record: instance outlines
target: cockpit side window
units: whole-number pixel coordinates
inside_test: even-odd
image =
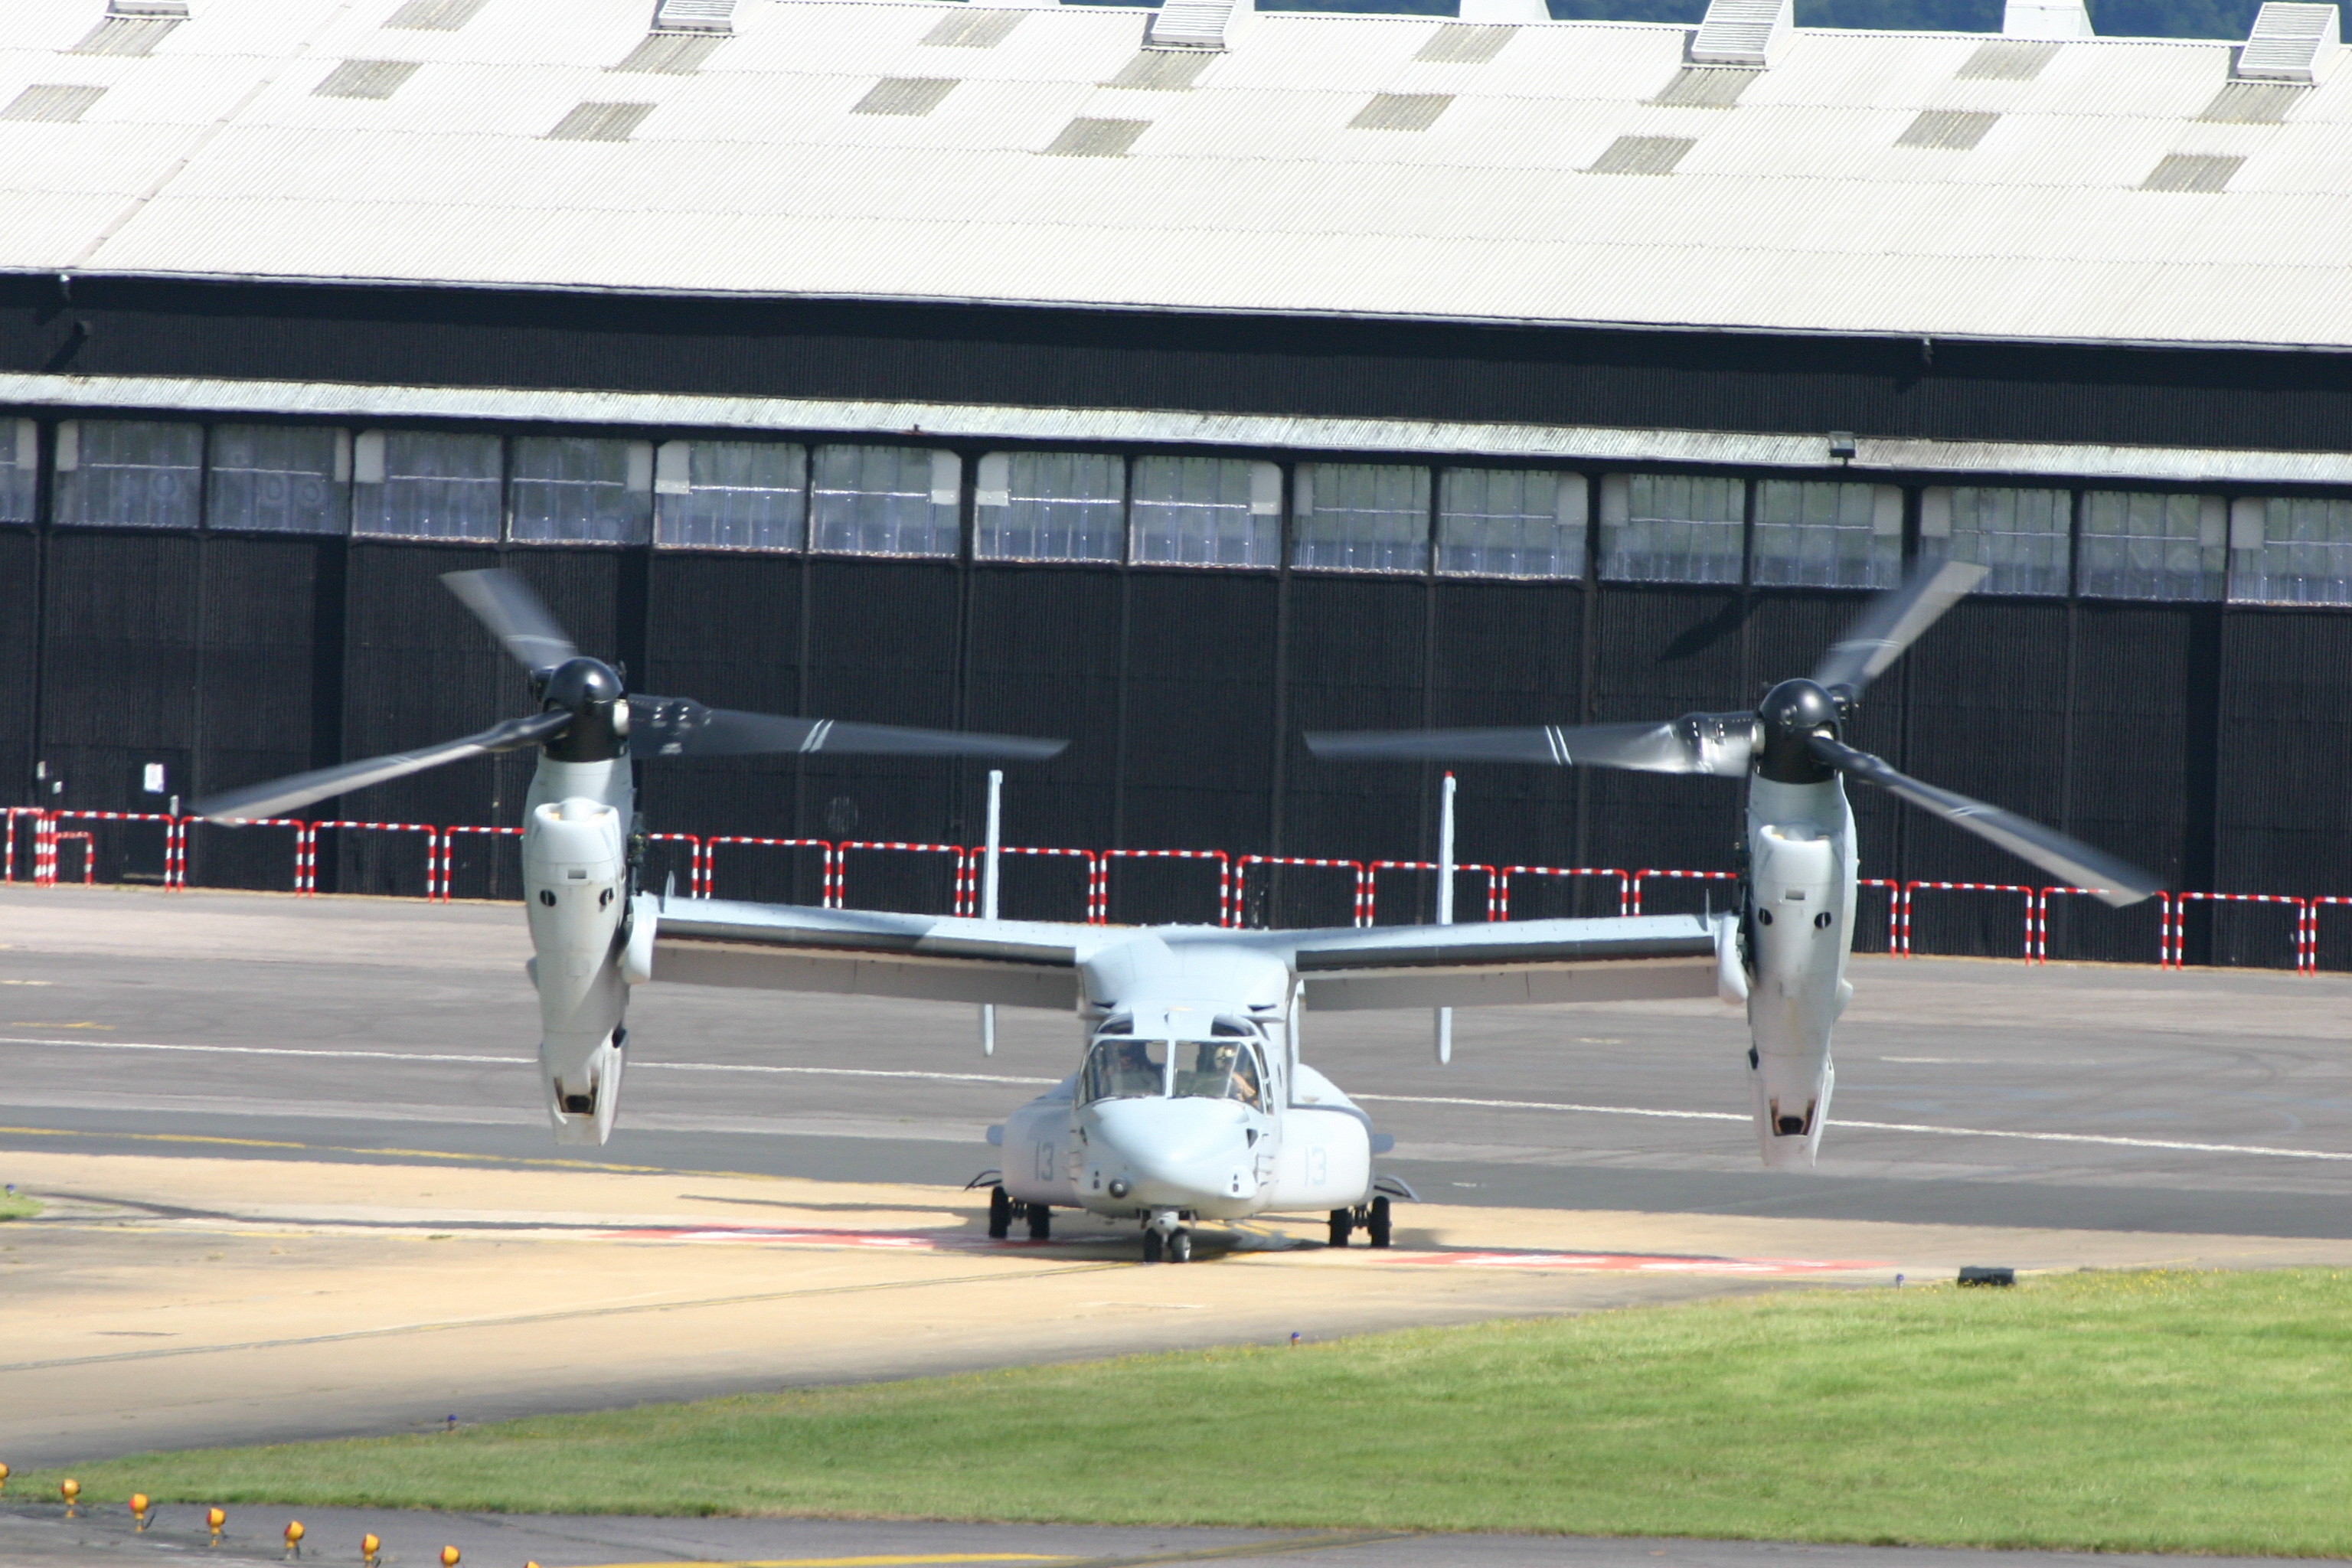
[[[1115,1098],[1160,1097],[1165,1093],[1172,1042],[1130,1038],[1099,1038],[1089,1054],[1082,1087],[1084,1099],[1088,1101]]]

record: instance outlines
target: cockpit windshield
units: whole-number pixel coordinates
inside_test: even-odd
[[[1261,1076],[1255,1050],[1236,1040],[1223,1039],[1181,1044],[1173,1093],[1179,1097],[1237,1100],[1253,1108],[1263,1107]]]
[[[1097,1040],[1088,1057],[1081,1088],[1084,1100],[1172,1095],[1181,1098],[1234,1099],[1255,1110],[1264,1108],[1264,1073],[1255,1047],[1240,1040],[1177,1041],[1112,1037]]]
[[[1083,1097],[1087,1101],[1107,1099],[1163,1096],[1166,1091],[1166,1073],[1174,1042],[1132,1038],[1108,1038],[1097,1041],[1089,1056],[1084,1076]]]

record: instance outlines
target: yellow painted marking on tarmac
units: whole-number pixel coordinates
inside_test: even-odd
[[[125,1132],[90,1132],[79,1130],[0,1126],[0,1135],[15,1135],[67,1138],[116,1138],[131,1141],[144,1141],[293,1150],[306,1150],[314,1147],[296,1142],[185,1134],[147,1134]]]
[[[1170,1551],[1139,1555],[1084,1558],[1012,1553],[868,1556],[822,1559],[751,1560],[709,1563],[694,1560],[672,1560],[642,1563],[603,1565],[599,1568],[902,1568],[918,1565],[1007,1562],[1051,1563],[1072,1568],[1146,1568],[1154,1565],[1305,1553],[1351,1546],[1420,1538],[1420,1531],[1346,1531],[1275,1538],[1220,1547]]]

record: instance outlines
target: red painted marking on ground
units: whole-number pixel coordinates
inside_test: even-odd
[[[1893,1264],[1872,1261],[1725,1258],[1553,1252],[1492,1252],[1466,1251],[1400,1255],[1393,1261],[1475,1268],[1522,1268],[1711,1275],[1749,1275],[1853,1271],[1893,1268]]]

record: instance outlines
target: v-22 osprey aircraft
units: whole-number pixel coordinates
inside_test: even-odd
[[[1712,996],[1737,928],[1731,919],[1685,916],[1324,930],[1242,931],[1203,926],[1133,927],[929,916],[677,898],[640,887],[642,832],[635,821],[634,762],[770,752],[880,752],[1043,760],[1066,742],[755,715],[626,692],[614,666],[583,655],[520,578],[495,570],[448,574],[444,581],[527,672],[541,711],[438,746],[331,767],[197,802],[194,814],[226,823],[278,815],[313,801],[475,755],[536,745],[541,754],[525,805],[522,865],[542,1030],[539,1068],[558,1142],[602,1144],[612,1133],[625,1059],[627,992],[648,980],[1049,1009],[1076,1016],[1082,1032],[1080,1069],[992,1129],[1003,1166],[991,1200],[991,1235],[1005,1237],[1017,1219],[1042,1240],[1058,1206],[1140,1224],[1147,1259],[1188,1260],[1193,1223],[1281,1212],[1325,1215],[1335,1246],[1361,1226],[1374,1247],[1390,1242],[1389,1193],[1407,1191],[1372,1168],[1388,1145],[1362,1110],[1301,1058],[1307,1012]]]

